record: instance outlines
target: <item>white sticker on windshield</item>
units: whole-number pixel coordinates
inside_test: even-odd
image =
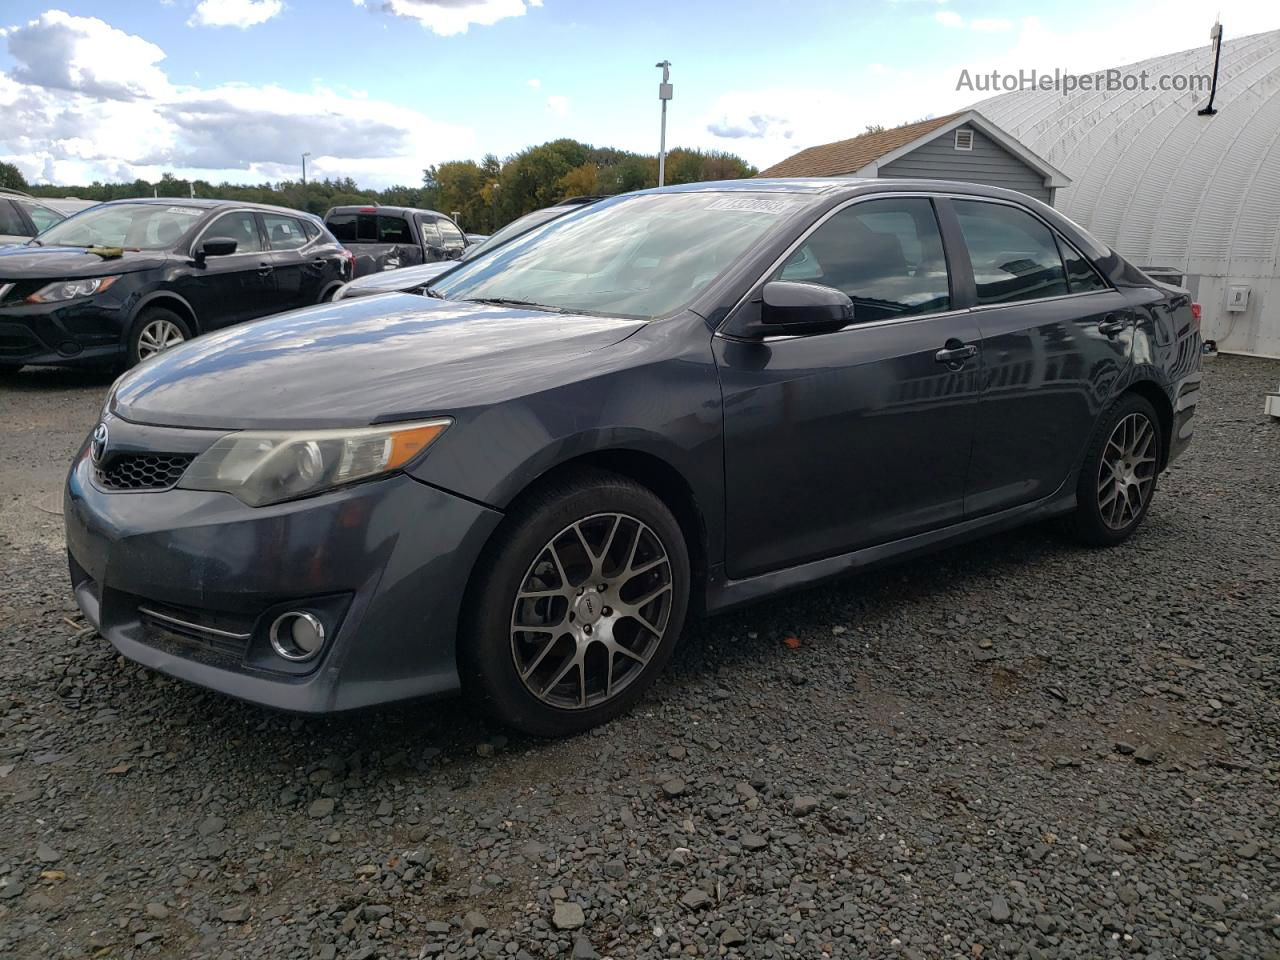
[[[203,211],[199,209],[184,207],[171,206],[166,208],[166,212],[170,213],[196,217],[201,215]]]
[[[743,197],[741,198],[723,198],[715,200],[708,205],[706,209],[764,213],[777,215],[788,212],[793,208],[792,201],[786,200]]]

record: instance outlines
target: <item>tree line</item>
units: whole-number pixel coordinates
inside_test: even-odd
[[[93,182],[87,185],[29,185],[15,165],[0,162],[0,186],[21,189],[37,196],[57,197],[72,196],[95,201],[156,196],[214,198],[273,204],[322,215],[329,207],[354,204],[400,205],[432,209],[457,216],[466,232],[488,233],[522,215],[571,196],[616,194],[656,186],[659,168],[656,155],[593,146],[569,139],[560,139],[522,150],[503,161],[491,153],[479,161],[461,159],[427,167],[419,186],[397,185],[380,190],[361,188],[351,177],[245,185],[176,178],[167,172],[156,183],[141,179],[126,183]],[[671,184],[750,177],[758,171],[735,154],[679,148],[667,152],[665,182]]]

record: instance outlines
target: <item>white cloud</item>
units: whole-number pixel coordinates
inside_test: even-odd
[[[425,166],[474,151],[473,131],[440,123],[415,110],[372,99],[363,92],[315,87],[305,93],[271,85],[226,84],[210,88],[173,85],[156,64],[165,58],[161,48],[95,20],[50,12],[38,20],[2,31],[16,67],[0,77],[0,158],[17,164],[29,178],[67,183],[144,178],[156,181],[165,170],[184,177],[251,182],[297,177],[301,151],[312,152],[309,168],[317,176],[350,176],[363,184],[417,183]]]
[[[1012,30],[1015,25],[1011,20],[999,18],[982,18],[973,20],[969,24],[971,30],[979,32],[1007,32]]]
[[[542,0],[529,0],[528,7],[523,0],[383,0],[374,6],[363,0],[352,0],[356,6],[365,7],[375,12],[382,12],[417,21],[424,27],[443,37],[466,33],[470,25],[490,26],[502,19],[523,16],[529,7],[542,7]]]
[[[156,66],[166,55],[161,48],[139,37],[125,33],[96,18],[73,16],[58,10],[50,10],[23,25],[10,27],[0,32],[7,40],[9,52],[15,62],[11,77],[22,83],[109,99],[124,100],[163,94],[170,86],[164,72]]]
[[[939,10],[934,15],[934,19],[944,26],[951,28],[963,27],[963,20],[961,16],[953,11],[949,10]]]
[[[282,0],[200,0],[188,22],[188,26],[233,27],[245,29],[265,22],[280,14],[284,7]]]
[[[547,98],[547,107],[549,111],[558,116],[563,117],[568,115],[570,108],[569,99],[561,95],[553,95]]]
[[[541,86],[541,80],[537,78],[532,78],[527,81],[528,86],[534,89],[539,89]]]

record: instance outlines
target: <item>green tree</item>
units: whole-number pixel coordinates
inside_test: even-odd
[[[0,187],[25,191],[29,186],[24,176],[16,165],[6,162],[0,162]]]

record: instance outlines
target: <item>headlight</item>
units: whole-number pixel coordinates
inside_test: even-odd
[[[117,280],[117,276],[100,277],[56,282],[48,284],[26,298],[28,303],[46,303],[63,301],[92,295],[105,290]]]
[[[452,421],[444,418],[407,424],[389,424],[383,427],[287,432],[250,431],[231,434],[220,439],[193,461],[178,484],[180,488],[228,492],[253,507],[309,496],[345,484],[391,472],[407,464],[436,440]]]

